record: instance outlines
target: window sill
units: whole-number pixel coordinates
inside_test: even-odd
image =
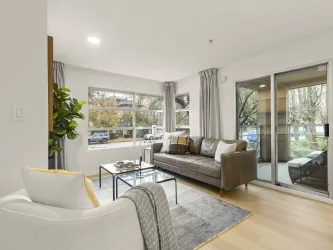
[[[133,148],[140,147],[140,142],[136,142],[136,145],[133,145],[133,142],[122,142],[120,143],[99,144],[89,144],[87,150],[90,151],[111,150],[113,149],[126,148]],[[141,141],[141,147],[145,148],[146,147],[150,146],[155,142],[151,141]],[[156,140],[155,143],[162,142],[164,142],[161,140]]]

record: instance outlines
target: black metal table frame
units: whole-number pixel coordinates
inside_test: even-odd
[[[157,168],[155,166],[149,167],[147,167],[143,169],[134,169],[127,171],[126,171],[119,173],[113,173],[108,170],[101,165],[100,164],[99,171],[99,185],[100,189],[102,187],[101,176],[101,171],[102,169],[112,175],[113,181],[113,199],[114,201],[116,196],[115,194],[116,190],[115,189],[115,182],[117,178],[118,175],[128,173],[137,172],[142,171],[148,169],[153,169]]]
[[[169,178],[165,180],[160,181],[156,181],[156,183],[161,183],[174,180],[175,182],[175,200],[176,204],[178,204],[177,189],[177,181],[175,177],[174,176],[171,178]],[[121,176],[117,176],[115,179],[116,183],[116,198],[118,198],[118,179],[120,180],[129,186],[133,188],[134,186],[129,183],[123,179],[122,180]],[[145,172],[143,171],[148,170],[149,170],[149,168],[147,168],[141,171]],[[164,172],[157,168],[154,169],[157,170],[158,170],[162,172]],[[129,172],[124,172],[126,173],[121,173],[123,174],[127,174]],[[121,175],[121,174],[117,174],[120,175]]]

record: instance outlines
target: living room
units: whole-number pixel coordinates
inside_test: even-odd
[[[2,71],[1,124],[4,132],[1,146],[0,197],[0,248],[9,249],[81,249],[147,249],[152,238],[147,238],[140,212],[131,203],[142,182],[157,182],[164,189],[167,205],[168,228],[178,240],[178,248],[170,243],[174,236],[168,236],[170,246],[153,249],[332,249],[333,178],[332,132],[333,82],[333,21],[331,14],[333,2],[322,0],[316,2],[300,0],[267,2],[263,0],[239,1],[142,1],[37,0],[30,2],[6,1],[1,9],[2,50]],[[80,172],[85,178],[85,188],[91,182],[100,207],[82,210],[60,208],[33,198],[32,191],[37,192],[45,185],[44,194],[49,201],[58,184],[46,185],[65,171],[73,175],[64,174],[67,179]],[[57,98],[53,89],[54,82],[72,98],[82,101],[78,116],[71,120],[76,134],[56,142],[55,151],[50,157],[50,119],[56,121],[54,103],[50,106],[48,71],[50,52],[52,56],[52,96]],[[122,167],[120,161],[132,161],[133,166]],[[34,190],[26,179],[36,177]],[[52,51],[46,37],[53,37]],[[25,240],[25,245],[14,240],[19,237]],[[27,189],[29,196],[24,196],[21,189]],[[68,222],[78,221],[82,224],[68,224],[62,228]],[[73,192],[60,190],[68,196]],[[60,174],[41,177],[56,172]]]

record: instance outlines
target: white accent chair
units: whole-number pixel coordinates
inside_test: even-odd
[[[109,250],[144,250],[144,243],[136,210],[134,203],[127,199],[121,199],[105,204],[98,208],[87,210],[70,210],[38,204],[31,201],[25,190],[21,190],[17,192],[4,197],[0,199],[0,249],[11,250],[31,249],[36,250]]]

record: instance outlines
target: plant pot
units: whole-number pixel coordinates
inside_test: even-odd
[[[56,169],[55,162],[55,157],[51,157],[53,158],[49,158],[48,161],[48,169]]]

